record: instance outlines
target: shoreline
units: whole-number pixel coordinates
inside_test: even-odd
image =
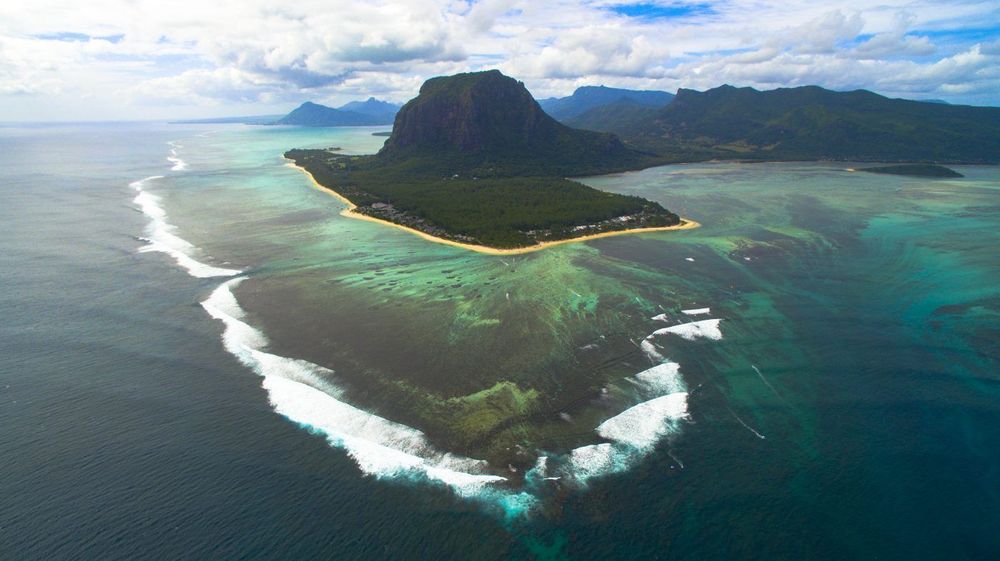
[[[480,253],[492,255],[514,255],[535,252],[551,247],[570,243],[574,243],[621,235],[687,230],[698,228],[702,225],[695,221],[682,218],[679,224],[671,226],[619,230],[539,243],[535,245],[518,248],[503,249],[480,245],[469,244],[438,237],[416,229],[356,212],[357,205],[336,191],[319,183],[308,170],[285,158],[288,166],[303,172],[309,179],[313,187],[336,198],[348,206],[339,213],[342,216],[376,223],[396,228],[418,236],[428,241],[460,248]]]

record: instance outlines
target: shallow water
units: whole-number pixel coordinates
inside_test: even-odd
[[[705,226],[697,230],[602,239],[515,257],[486,256],[424,241],[405,232],[339,216],[341,205],[280,159],[287,147],[337,147],[371,153],[385,140],[372,130],[134,124],[0,128],[1,178],[0,417],[6,429],[0,439],[0,556],[20,559],[165,557],[507,559],[797,558],[986,559],[999,552],[998,387],[1000,173],[996,168],[960,167],[966,179],[939,181],[846,172],[847,164],[705,164],[673,166],[585,180],[592,186],[651,198]],[[500,380],[555,397],[529,426],[507,426],[503,443],[524,443],[523,464],[537,467],[522,485],[494,484],[508,470],[457,457],[469,452],[500,453],[479,441],[451,450],[416,405],[475,395]],[[240,272],[228,297],[219,287]],[[491,421],[461,418],[474,430]],[[682,313],[708,307],[707,316]]]

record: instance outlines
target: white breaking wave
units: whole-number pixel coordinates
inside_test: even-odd
[[[588,445],[573,449],[563,463],[561,473],[581,485],[586,485],[588,480],[626,471],[653,451],[657,442],[681,432],[680,423],[687,418],[687,392],[677,392],[640,403],[605,421],[596,428],[597,434],[614,442]]]
[[[722,319],[711,319],[682,324],[661,329],[655,331],[648,337],[651,337],[668,334],[674,334],[688,340],[693,340],[700,337],[715,340],[721,340],[723,337],[719,325]]]
[[[653,342],[647,338],[640,343],[640,348],[652,362],[661,362],[665,360],[665,358],[658,350]]]
[[[186,162],[180,158],[175,156],[170,156],[166,158],[174,165],[171,168],[172,171],[182,171],[186,170],[188,166]]]
[[[633,379],[627,379],[640,387],[646,395],[657,396],[641,402],[602,422],[595,430],[598,435],[613,442],[583,446],[572,450],[564,460],[561,473],[584,486],[589,479],[626,471],[654,450],[657,443],[680,432],[682,422],[688,418],[687,399],[687,389],[680,372],[680,364],[669,362],[653,350],[663,362],[635,375]],[[643,349],[652,348],[652,343],[648,339],[643,341]]]
[[[147,245],[139,249],[140,253],[153,251],[165,253],[169,255],[192,276],[200,278],[227,276],[233,276],[239,274],[240,270],[216,267],[202,263],[191,257],[190,253],[198,249],[193,245],[175,234],[176,228],[167,221],[167,215],[161,204],[160,198],[144,189],[145,184],[150,181],[160,179],[164,176],[153,176],[130,183],[130,186],[138,192],[133,201],[150,220],[146,228],[146,236]]]
[[[225,348],[244,364],[263,378],[262,384],[275,411],[296,423],[325,436],[331,445],[344,449],[364,473],[380,478],[397,478],[402,477],[432,480],[446,485],[462,496],[487,499],[500,504],[509,514],[527,510],[534,499],[530,495],[491,488],[489,484],[506,481],[504,477],[486,473],[486,462],[439,451],[432,446],[421,431],[359,409],[338,399],[342,393],[329,379],[335,372],[309,362],[275,355],[261,350],[268,342],[263,333],[241,320],[245,316],[230,288],[246,278],[240,277],[222,283],[201,305],[214,318],[224,322],[223,340]]]
[[[705,315],[710,313],[710,308],[706,307],[704,308],[681,310],[683,314],[690,315]]]
[[[167,158],[167,160],[174,164],[171,168],[172,171],[183,171],[187,169],[187,165],[185,161],[181,159],[178,155],[177,149],[183,146],[175,141],[169,141],[167,145],[171,145],[170,154]]]
[[[681,310],[682,313],[688,315],[705,315],[709,314],[711,309],[708,307],[703,308]],[[666,313],[662,313],[652,317],[651,320],[657,321],[670,322],[670,317]]]
[[[635,379],[649,392],[658,396],[685,391],[686,387],[680,374],[680,364],[672,362],[665,362],[641,372],[635,375]]]
[[[609,443],[602,443],[575,448],[571,451],[565,467],[567,474],[579,483],[585,483],[590,479],[627,471],[634,461],[634,451]]]
[[[662,438],[679,431],[679,422],[687,418],[687,392],[676,392],[640,403],[603,422],[596,430],[599,435],[609,440],[628,445],[640,451],[648,451]]]
[[[507,480],[500,476],[482,473],[487,466],[485,462],[439,452],[433,449],[422,432],[411,427],[392,422],[349,405],[318,389],[277,375],[265,374],[263,369],[258,369],[264,378],[263,385],[276,412],[301,425],[323,434],[332,445],[345,449],[363,472],[378,477],[397,477],[409,475],[422,475],[445,484],[464,496],[474,496],[485,484]]]

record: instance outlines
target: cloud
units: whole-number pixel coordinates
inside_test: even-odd
[[[258,74],[247,72],[234,68],[218,68],[209,70],[205,69],[190,70],[174,76],[160,77],[144,81],[127,91],[133,97],[138,97],[150,102],[172,105],[208,104],[215,105],[223,102],[246,103],[269,103],[283,97],[281,93],[289,94],[296,90],[279,80],[269,79]]]
[[[530,78],[567,78],[587,75],[624,76],[632,77],[661,75],[665,64],[669,61],[669,50],[665,43],[654,41],[645,34],[623,33],[621,27],[615,23],[599,26],[590,26],[565,31],[558,36],[551,45],[544,46],[538,52],[526,51],[520,52],[502,65],[503,69],[512,75]]]
[[[830,11],[801,25],[788,28],[771,40],[772,44],[791,44],[796,51],[805,54],[826,54],[835,52],[839,44],[854,38],[860,33],[863,28],[864,24],[860,13],[856,12],[846,15],[838,9]]]
[[[204,106],[214,112],[231,104],[276,105],[321,98],[336,103],[371,94],[401,102],[413,95],[428,76],[496,67],[526,82],[536,95],[564,95],[579,85],[596,84],[669,89],[711,87],[726,82],[765,88],[812,83],[833,88],[866,88],[889,94],[932,95],[955,101],[1000,102],[995,73],[1000,39],[988,32],[969,33],[996,17],[990,3],[974,1],[885,0],[876,5],[859,0],[818,3],[805,0],[730,0],[714,2],[599,0],[382,0],[364,3],[344,0],[305,0],[277,5],[269,0],[174,1],[140,0],[93,0],[85,5],[67,0],[38,0],[0,5],[0,119],[13,117],[4,100],[13,96],[70,96],[112,99],[124,114],[148,115],[155,106]]]
[[[859,44],[854,50],[854,55],[860,58],[871,60],[888,57],[911,56],[924,56],[932,54],[936,49],[927,37],[907,35],[915,19],[914,15],[905,11],[896,13],[895,22],[891,30],[874,35],[869,39]]]

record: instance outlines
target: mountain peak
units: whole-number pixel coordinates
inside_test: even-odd
[[[393,131],[379,155],[383,159],[423,154],[426,161],[457,162],[470,169],[486,165],[507,169],[528,167],[549,170],[553,173],[583,173],[591,169],[637,158],[636,154],[624,147],[615,135],[572,129],[556,121],[544,112],[522,83],[495,70],[431,78],[422,85],[419,95],[403,106],[397,115]]]
[[[337,108],[342,111],[350,111],[374,118],[378,124],[391,124],[400,106],[370,96],[366,101],[351,101]]]
[[[496,70],[491,70],[428,79],[423,85],[418,96],[403,106],[397,117],[395,128],[384,149],[389,152],[413,146],[430,146],[451,148],[466,152],[479,151],[509,150],[534,144],[537,135],[550,136],[557,123],[546,116],[521,82],[506,76]]]

